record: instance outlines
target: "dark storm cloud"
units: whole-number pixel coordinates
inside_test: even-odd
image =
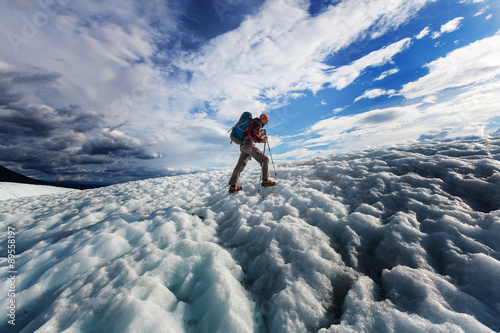
[[[132,151],[136,148],[134,144],[125,140],[116,139],[107,137],[99,137],[92,140],[85,142],[80,152],[91,155],[123,155],[130,151]]]
[[[5,165],[15,165],[24,170],[31,170],[37,178],[48,180],[67,179],[78,179],[88,181],[98,180],[109,184],[113,178],[113,172],[105,172],[98,174],[82,166],[100,166],[106,168],[111,165],[118,164],[117,169],[122,169],[123,177],[115,173],[115,181],[124,181],[138,178],[131,171],[129,165],[133,165],[133,160],[143,160],[157,158],[156,154],[149,152],[138,139],[129,136],[117,130],[100,129],[99,117],[96,113],[82,110],[80,106],[74,105],[63,108],[52,108],[40,105],[35,106],[16,103],[7,107],[3,107],[0,114],[0,162]]]
[[[26,73],[9,71],[0,71],[0,140],[4,143],[16,144],[28,142],[33,139],[37,139],[39,144],[43,144],[41,139],[45,139],[49,142],[55,142],[63,138],[69,143],[81,140],[75,133],[83,133],[98,128],[99,124],[98,114],[83,110],[77,105],[71,105],[66,107],[54,108],[43,105],[34,105],[21,102],[23,95],[19,91],[21,86],[34,85],[42,89],[56,82],[61,76],[60,74],[47,72],[34,67],[33,72]],[[61,147],[60,143],[55,146]]]
[[[49,84],[59,79],[62,75],[58,73],[50,73],[46,72],[38,73],[30,73],[12,72],[8,72],[3,75],[6,79],[8,79],[14,84],[23,84],[44,85]]]
[[[94,112],[83,110],[78,104],[59,108],[54,108],[44,105],[29,104],[22,101],[23,97],[22,88],[28,85],[43,89],[52,84],[61,76],[56,73],[47,73],[35,68],[33,73],[10,72],[0,71],[0,162],[5,165],[13,165],[20,169],[41,174],[49,174],[62,170],[67,173],[75,171],[74,162],[72,158],[86,139],[86,133],[99,128],[99,116]]]
[[[69,107],[59,108],[55,110],[59,116],[66,119],[67,126],[77,132],[84,133],[95,129],[99,127],[100,123],[99,117],[97,113],[88,111],[84,111],[80,106],[76,105],[70,105]]]
[[[61,74],[48,72],[35,68],[33,73],[26,73],[14,71],[5,71],[0,70],[0,106],[8,106],[13,103],[20,101],[22,94],[18,92],[14,92],[17,87],[22,87],[28,85],[36,86],[41,88],[45,88],[54,83],[61,77]]]
[[[62,134],[74,132],[81,133],[98,128],[99,120],[98,115],[94,113],[82,110],[77,106],[61,109],[55,109],[41,105],[36,106],[17,103],[3,108],[0,114],[0,139],[10,142],[14,142],[25,141],[29,138],[49,138],[55,135],[60,136]]]
[[[139,159],[150,159],[155,158],[155,154],[148,153],[139,140],[126,135],[124,133],[114,130],[110,130],[104,129],[101,135],[95,137],[89,140],[84,143],[80,152],[84,154],[93,155],[106,155],[124,157],[133,157]]]
[[[112,156],[100,155],[95,155],[80,154],[69,157],[72,164],[83,165],[99,165],[112,164],[115,160]]]
[[[37,93],[45,91],[58,82],[61,74],[48,72],[38,68],[30,68],[29,72],[0,71],[0,165],[13,167],[18,170],[24,170],[28,175],[47,180],[68,179],[77,179],[91,181],[96,179],[109,181],[116,174],[122,182],[153,173],[134,166],[135,161],[157,158],[157,154],[148,150],[139,140],[117,130],[102,129],[101,116],[96,112],[83,109],[80,105],[73,104],[61,107],[53,107],[42,104],[28,103],[24,100],[33,100]],[[96,168],[102,170],[97,173]],[[135,169],[138,173],[134,176]]]
[[[30,106],[26,105],[20,106],[11,106],[4,109],[0,116],[0,131],[2,136],[8,136],[11,138],[22,139],[33,136],[38,137],[46,137],[57,128],[57,122],[55,122],[51,109],[41,106]]]
[[[20,100],[21,96],[20,94],[11,93],[9,88],[9,84],[6,82],[2,81],[1,77],[0,79],[0,108],[4,106],[7,106],[11,104]]]
[[[45,172],[61,165],[67,167],[68,165],[64,154],[59,153],[61,152],[43,150],[36,142],[28,142],[25,144],[13,145],[7,146],[9,147],[0,146],[0,160],[7,165],[13,164],[26,170],[35,170]]]

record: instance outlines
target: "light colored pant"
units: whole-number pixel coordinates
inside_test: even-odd
[[[269,158],[265,155],[256,147],[252,145],[240,145],[240,151],[241,153],[237,164],[235,167],[230,180],[229,183],[230,186],[236,185],[241,174],[250,158],[253,157],[261,165],[262,169],[262,175],[263,181],[267,181],[269,177],[268,165],[269,163]]]

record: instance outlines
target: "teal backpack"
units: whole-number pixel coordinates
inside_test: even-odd
[[[234,142],[239,145],[243,144],[246,134],[251,123],[253,118],[251,113],[247,111],[242,114],[238,122],[228,131],[232,132],[230,133],[231,143]]]

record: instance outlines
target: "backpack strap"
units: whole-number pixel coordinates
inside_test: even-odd
[[[250,144],[253,144],[254,141],[252,135],[251,136],[251,131],[253,127],[253,121],[252,121],[246,133],[246,135],[250,140]]]

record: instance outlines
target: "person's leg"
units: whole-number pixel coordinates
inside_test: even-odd
[[[229,183],[230,186],[236,186],[237,183],[241,173],[244,169],[250,157],[250,156],[245,147],[250,146],[248,145],[244,145],[240,146],[240,148],[241,153],[238,162],[235,167],[234,169],[231,177]]]
[[[262,169],[262,177],[263,181],[267,181],[269,178],[269,173],[268,168],[269,162],[269,158],[265,155],[256,147],[252,147],[252,151],[251,153],[253,158],[261,165]]]

